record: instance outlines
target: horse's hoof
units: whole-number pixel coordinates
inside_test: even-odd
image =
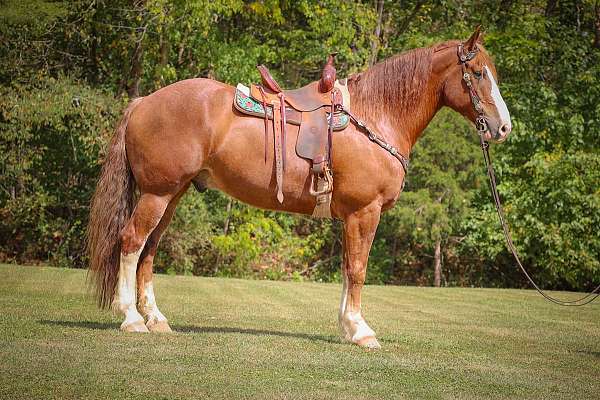
[[[163,321],[150,320],[146,323],[146,327],[149,329],[150,332],[169,333],[173,331],[172,330],[169,325],[167,321]]]
[[[137,321],[132,323],[128,323],[124,322],[121,326],[121,330],[125,332],[141,333],[145,333],[149,332],[148,328],[146,326],[143,321]]]
[[[376,350],[381,348],[381,346],[376,338],[372,336],[368,336],[370,337],[365,337],[356,342],[356,344],[368,350]]]

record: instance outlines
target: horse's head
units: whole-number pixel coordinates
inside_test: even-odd
[[[507,138],[512,128],[509,112],[497,85],[497,73],[493,62],[482,46],[482,42],[479,26],[466,42],[457,45],[457,62],[448,76],[444,86],[444,100],[446,104],[475,123],[477,129],[486,141],[502,142]]]

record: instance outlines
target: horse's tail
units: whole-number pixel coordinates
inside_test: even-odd
[[[109,307],[113,300],[117,283],[120,260],[120,233],[132,213],[134,201],[135,182],[127,158],[125,143],[125,135],[129,119],[133,111],[142,98],[136,98],[128,105],[111,141],[91,203],[89,219],[87,230],[87,251],[90,262],[89,270],[92,274],[92,281],[97,299],[98,306],[104,308]]]

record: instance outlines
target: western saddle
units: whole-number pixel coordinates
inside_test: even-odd
[[[349,95],[345,81],[336,81],[336,71],[333,64],[335,53],[330,55],[322,71],[321,79],[298,89],[284,91],[263,65],[257,66],[262,79],[262,85],[252,84],[250,89],[242,85],[238,85],[234,102],[235,108],[245,114],[262,117],[265,125],[265,162],[267,158],[267,147],[270,124],[273,132],[277,191],[277,198],[280,203],[284,201],[283,190],[283,176],[286,160],[286,125],[291,124],[299,126],[299,130],[296,146],[297,155],[311,162],[311,177],[310,194],[316,197],[316,205],[312,215],[316,217],[331,217],[330,206],[333,187],[333,176],[331,170],[331,148],[333,131],[345,129],[349,121],[348,116],[338,111],[340,105],[349,109]]]

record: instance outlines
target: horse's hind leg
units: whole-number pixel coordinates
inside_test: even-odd
[[[166,318],[159,309],[156,302],[153,285],[153,261],[162,235],[168,226],[174,214],[177,205],[181,197],[186,191],[188,187],[187,185],[177,196],[170,201],[157,227],[153,230],[146,243],[145,248],[141,256],[137,272],[137,289],[138,299],[137,308],[140,313],[145,319],[147,328],[153,332],[171,332],[171,329]]]
[[[374,203],[346,217],[344,221],[344,235],[343,239],[344,249],[344,260],[342,268],[343,282],[343,289],[339,315],[339,323],[345,339],[361,346],[372,349],[380,347],[374,332],[368,325],[363,316],[361,308],[361,293],[365,280],[368,257],[380,217],[381,208],[379,204]]]
[[[143,318],[136,308],[136,271],[140,255],[149,236],[159,223],[172,196],[159,196],[144,192],[140,198],[131,217],[121,232],[121,248],[120,265],[117,288],[113,304],[114,309],[124,314],[125,318],[121,326],[122,330],[130,332],[148,332]]]

